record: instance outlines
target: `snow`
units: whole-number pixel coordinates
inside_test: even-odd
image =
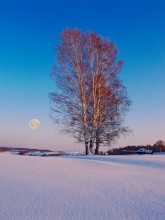
[[[165,220],[165,154],[151,155],[134,155],[112,156],[92,156],[78,155],[51,157],[44,157],[34,156],[36,157],[14,155],[7,153],[0,153],[0,219],[5,220],[97,220],[161,220]]]
[[[147,150],[143,148],[141,148],[135,152],[140,153],[145,153],[152,154],[154,152],[151,150]]]

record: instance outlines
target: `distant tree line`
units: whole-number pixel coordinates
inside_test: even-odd
[[[118,155],[129,154],[137,151],[141,148],[143,148],[147,150],[152,150],[154,153],[159,152],[165,152],[165,142],[161,140],[157,141],[154,145],[140,145],[136,146],[132,145],[121,148],[114,148],[107,151],[108,154],[111,155]]]

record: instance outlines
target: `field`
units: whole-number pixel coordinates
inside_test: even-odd
[[[0,155],[0,219],[5,220],[130,220],[165,220],[165,154],[153,155],[134,155],[112,156],[95,156],[73,155],[50,157],[28,156],[14,155],[8,152],[2,152]]]

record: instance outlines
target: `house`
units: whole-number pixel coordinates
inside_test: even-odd
[[[141,148],[135,152],[137,153],[135,154],[153,154],[153,150],[147,150],[143,148]]]

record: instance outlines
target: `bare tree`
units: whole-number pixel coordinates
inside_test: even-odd
[[[130,102],[127,96],[126,90],[122,83],[119,79],[118,74],[120,69],[122,65],[122,61],[116,61],[117,55],[117,50],[114,44],[109,41],[108,39],[104,39],[93,33],[89,32],[85,34],[85,38],[84,47],[86,47],[86,56],[88,64],[87,68],[88,82],[88,87],[90,92],[90,96],[88,96],[89,102],[88,110],[88,114],[90,125],[90,150],[92,151],[93,142],[96,142],[96,150],[95,152],[97,155],[100,143],[105,143],[109,144],[115,141],[121,134],[125,134],[130,132],[129,128],[122,126],[123,122],[123,117],[126,111],[128,111],[130,104]]]
[[[165,142],[161,140],[158,140],[153,146],[154,151],[157,152],[164,152],[165,150]]]
[[[91,32],[83,33],[77,29],[68,29],[61,34],[61,44],[57,48],[57,64],[53,69],[52,75],[56,83],[57,90],[50,94],[50,98],[53,103],[52,114],[56,123],[60,123],[64,125],[63,129],[64,133],[71,133],[77,140],[85,142],[85,146],[86,154],[88,154],[88,144],[90,143],[89,148],[92,153],[93,151],[93,143],[96,142],[96,153],[97,155],[100,143],[107,143],[109,144],[118,138],[123,133],[127,133],[128,129],[122,126],[123,118],[124,113],[128,110],[130,103],[127,97],[125,88],[120,81],[118,77],[118,73],[121,67],[122,63],[121,61],[116,62],[117,52],[115,45],[108,40],[102,38],[98,35]]]
[[[123,126],[125,112],[129,110],[130,102],[128,98],[127,99],[127,94],[125,88],[119,80],[116,74],[117,73],[111,73],[106,79],[106,82],[103,75],[103,81],[105,81],[98,89],[98,93],[100,94],[100,100],[98,106],[98,111],[96,127],[96,148],[95,152],[97,155],[99,148],[100,144],[106,144],[110,145],[114,142],[119,138],[121,134],[126,134],[130,132],[131,130],[127,127]]]
[[[87,79],[88,81],[87,73],[85,69],[84,58],[84,50],[83,46],[84,38],[80,30],[73,30],[67,29],[61,36],[62,41],[61,45],[57,46],[57,66],[54,66],[52,74],[56,83],[58,90],[50,94],[50,98],[53,102],[54,106],[52,109],[53,117],[56,123],[64,124],[63,131],[65,133],[71,133],[76,138],[80,141],[84,141],[85,143],[86,154],[88,154],[88,135],[87,112],[87,107],[88,103],[87,96]]]

